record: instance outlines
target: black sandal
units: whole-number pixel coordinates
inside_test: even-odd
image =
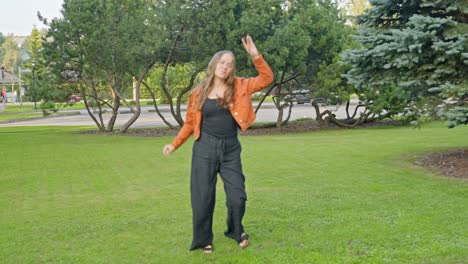
[[[241,240],[240,238],[241,241],[239,242],[239,246],[243,249],[247,247],[249,244],[249,235],[245,233],[244,232],[241,236]],[[240,244],[244,243],[244,245],[242,245]]]
[[[214,249],[212,245],[207,245],[206,247],[202,248],[203,253],[206,254],[210,254],[214,252]]]

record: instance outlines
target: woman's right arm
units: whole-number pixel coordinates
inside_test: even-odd
[[[166,144],[163,148],[163,154],[165,155],[169,155],[173,152],[187,140],[193,132],[194,131],[194,127],[193,123],[194,115],[195,114],[193,104],[195,103],[196,99],[193,92],[189,98],[186,111],[186,118],[184,124],[180,130],[178,134],[172,142],[171,144]]]
[[[245,86],[249,94],[259,91],[267,86],[273,81],[274,77],[273,73],[271,69],[262,56],[258,51],[250,35],[248,35],[244,38],[242,38],[242,43],[246,51],[251,58],[260,76],[245,79],[246,84]]]

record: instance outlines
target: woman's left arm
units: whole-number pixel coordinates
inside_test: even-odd
[[[274,76],[272,70],[266,62],[263,57],[258,51],[251,37],[248,34],[247,37],[242,39],[242,43],[245,49],[251,58],[259,74],[257,77],[254,77],[245,79],[246,83],[246,88],[249,94],[251,94],[264,88],[270,84],[273,80]]]

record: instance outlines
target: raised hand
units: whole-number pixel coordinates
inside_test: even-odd
[[[250,35],[248,35],[244,38],[242,38],[242,43],[245,49],[249,55],[252,59],[256,59],[259,55],[259,53]]]

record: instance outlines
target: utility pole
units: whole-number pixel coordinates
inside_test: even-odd
[[[22,86],[22,73],[29,73],[32,71],[30,70],[22,70],[21,67],[22,66],[18,66],[19,78],[19,92],[20,106],[22,107],[24,91],[24,88]]]
[[[38,108],[37,107],[36,102],[36,98],[35,75],[35,60],[33,57],[32,62],[32,81],[31,90],[32,98],[34,102],[34,109]]]

